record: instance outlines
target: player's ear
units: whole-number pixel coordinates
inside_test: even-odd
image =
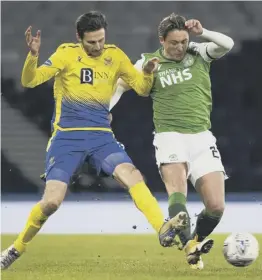
[[[76,31],[76,37],[78,42],[81,42],[81,39],[78,33]]]
[[[160,35],[159,40],[161,45],[163,46],[164,42],[164,38],[161,36]]]

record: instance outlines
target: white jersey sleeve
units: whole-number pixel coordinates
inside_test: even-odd
[[[145,56],[142,54],[141,56],[143,57],[137,61],[134,65],[134,67],[138,70],[142,71],[144,62],[145,62]]]
[[[234,45],[234,43],[233,39],[226,35],[218,32],[208,30],[204,28],[203,29],[203,33],[199,37],[208,41],[209,42],[201,43],[190,42],[189,47],[189,49],[191,49],[194,51],[198,52],[205,61],[210,62],[213,60],[217,59],[222,57],[232,49]]]
[[[116,88],[115,92],[110,101],[109,110],[110,112],[114,106],[118,103],[121,97],[125,91],[129,90],[130,87],[128,85],[128,87],[121,85],[118,81],[118,84]],[[134,67],[138,70],[142,71],[143,67],[143,66],[145,59],[144,55],[142,53],[142,58],[137,61],[134,65]],[[122,80],[121,83],[123,82]]]

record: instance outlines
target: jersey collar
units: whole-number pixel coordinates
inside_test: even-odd
[[[160,57],[160,63],[174,63],[178,65],[184,65],[189,63],[191,65],[194,60],[193,56],[189,53],[187,52],[184,58],[182,59],[184,60],[178,61],[180,62],[170,59],[166,58],[163,53],[163,48],[161,48],[157,51]],[[190,60],[191,62],[188,61]]]
[[[104,47],[103,50],[100,56],[96,57],[89,56],[88,54],[83,47],[84,46],[80,43],[78,43],[80,46],[82,53],[86,55],[85,56],[86,58],[90,58],[95,60],[99,59],[103,56],[105,49]]]

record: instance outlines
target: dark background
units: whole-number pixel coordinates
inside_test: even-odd
[[[20,84],[21,71],[28,51],[25,43],[24,32],[28,26],[32,24],[34,34],[38,28],[42,30],[42,42],[40,56],[40,63],[44,62],[61,43],[75,41],[74,22],[79,15],[93,9],[106,13],[109,23],[107,43],[114,43],[123,49],[135,63],[141,53],[153,51],[158,48],[157,27],[162,18],[173,12],[192,18],[196,18],[208,29],[222,32],[232,37],[236,44],[231,53],[212,64],[211,73],[213,96],[212,131],[217,138],[218,144],[227,173],[230,178],[226,183],[227,192],[244,192],[261,191],[262,181],[262,131],[261,127],[262,115],[261,69],[262,53],[262,2],[164,2],[6,2],[2,2],[2,36],[1,61],[2,65],[1,82],[2,89],[1,104],[1,134],[1,185],[3,193],[38,193],[43,185],[38,176],[44,172],[45,149],[50,133],[50,122],[53,110],[52,81],[32,89],[23,89]],[[152,108],[150,98],[141,98],[131,91],[124,95],[112,112],[114,118],[112,126],[117,139],[124,144],[128,153],[138,168],[142,171],[151,190],[155,192],[165,191],[157,170],[152,142],[153,137]],[[70,192],[83,191],[98,191],[102,192],[121,191],[118,184],[111,178],[97,178],[85,165],[83,171],[73,182],[70,187]]]

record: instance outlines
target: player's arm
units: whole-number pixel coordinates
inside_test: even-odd
[[[63,69],[63,64],[60,58],[60,56],[57,52],[52,55],[42,66],[38,67],[37,68],[38,60],[38,56],[34,56],[30,51],[23,66],[23,68],[21,82],[24,87],[33,88],[47,81],[53,77],[54,77],[56,73],[57,73]]]
[[[31,31],[32,27],[29,27],[25,34],[27,43],[30,51],[25,61],[24,66],[22,72],[21,82],[24,87],[32,88],[47,81],[60,71],[63,70],[65,64],[63,60],[63,56],[59,50],[50,57],[50,59],[45,62],[43,66],[37,67],[38,61],[39,51],[41,43],[41,34],[39,29],[37,32],[36,37],[32,37]]]
[[[109,110],[110,110],[117,104],[124,92],[125,92],[131,89],[132,87],[127,84],[123,79],[119,78],[117,82],[117,84],[115,92],[110,101]],[[138,71],[142,72],[143,70],[143,68],[144,58],[143,58],[139,60],[134,64],[134,66]],[[143,96],[148,96],[148,94],[146,95],[144,94]]]
[[[189,20],[185,23],[190,33],[194,34],[207,41],[209,41],[210,42],[206,43],[197,44],[200,55],[207,61],[212,61],[212,60],[220,58],[230,51],[233,47],[234,43],[233,39],[228,36],[218,32],[208,30],[202,27],[201,23],[197,20]]]
[[[137,70],[126,55],[121,51],[121,60],[119,72],[119,77],[127,84],[136,91],[138,95],[144,96],[148,96],[152,87],[154,78],[153,72],[157,69],[158,63],[158,59],[156,58],[149,60],[144,64],[142,72]]]
[[[211,59],[217,59],[223,56],[227,53],[233,48],[234,44],[234,42],[232,38],[228,36],[218,32],[208,30],[204,28],[203,29],[203,33],[199,36],[202,38],[210,42],[202,44],[200,44],[204,47],[203,51],[205,51],[206,56],[207,56]]]

